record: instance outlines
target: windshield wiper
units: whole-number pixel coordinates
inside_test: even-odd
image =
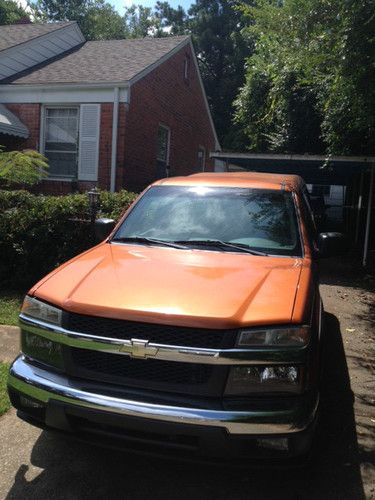
[[[150,244],[155,244],[180,249],[186,249],[187,247],[181,244],[180,244],[173,242],[151,238],[143,237],[118,237],[113,239],[109,241],[112,242],[131,243]]]
[[[174,242],[178,244],[190,245],[194,245],[207,246],[219,248],[229,248],[248,253],[254,255],[264,256],[268,256],[267,253],[251,249],[246,244],[226,242],[221,240],[180,240]]]

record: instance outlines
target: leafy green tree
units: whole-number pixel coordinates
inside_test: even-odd
[[[38,183],[43,178],[47,176],[48,166],[47,159],[42,155],[34,150],[12,151],[7,151],[0,145],[0,180],[6,185],[19,184],[32,185]]]
[[[43,22],[50,21],[77,21],[84,35],[87,40],[121,39],[125,37],[124,23],[122,18],[112,5],[104,0],[37,0],[29,4],[36,19]]]
[[[84,18],[89,7],[94,4],[93,0],[37,0],[33,2],[30,2],[30,6],[36,18],[42,21],[60,21],[75,20],[80,24]]]
[[[190,19],[189,15],[180,5],[176,9],[171,7],[167,1],[161,1],[157,0],[155,7],[155,16],[159,21],[160,27],[164,34],[168,34],[173,36],[178,35],[191,34]]]
[[[126,34],[123,18],[117,12],[112,5],[102,0],[97,0],[94,5],[91,5],[87,10],[86,14],[81,22],[81,29],[87,40],[101,40],[120,39],[125,38]]]
[[[125,9],[124,21],[125,25],[125,32],[126,38],[142,38],[148,36],[154,36],[158,37],[165,36],[169,33],[163,33],[163,32],[160,20],[156,15],[152,8],[134,4]]]
[[[23,18],[29,18],[28,13],[16,2],[12,0],[0,0],[0,25],[14,24],[19,20]]]
[[[256,6],[247,6],[242,9],[248,20],[248,26],[243,33],[256,38],[256,52],[248,59],[246,81],[236,101],[236,123],[244,129],[246,137],[246,145],[249,149],[263,151],[268,150],[290,152],[328,152],[338,154],[364,154],[373,152],[375,144],[375,90],[373,85],[375,70],[373,63],[375,59],[375,4],[372,0],[258,0]]]

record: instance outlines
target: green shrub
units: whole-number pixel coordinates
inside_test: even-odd
[[[39,183],[41,179],[48,175],[48,159],[38,152],[30,149],[19,151],[5,151],[4,147],[0,145],[0,181],[3,181],[6,186],[23,185],[33,185]]]
[[[54,196],[34,195],[26,191],[0,191],[0,288],[8,287],[13,289],[28,287],[54,268],[91,246],[95,243],[92,228],[89,220],[90,216],[88,198],[86,194],[75,194],[64,196]],[[117,220],[135,198],[136,194],[123,191],[114,194],[102,191],[100,195],[99,215],[112,218]]]

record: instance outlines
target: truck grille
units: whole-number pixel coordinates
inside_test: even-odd
[[[152,359],[134,359],[127,355],[101,352],[92,350],[69,347],[64,347],[66,373],[71,376],[95,381],[99,383],[112,384],[123,387],[193,396],[221,397],[226,383],[228,368],[224,366],[214,366],[206,364],[190,363]],[[168,345],[175,345],[184,347],[229,349],[234,346],[237,333],[235,329],[217,330],[144,323],[76,314],[65,312],[63,316],[63,327],[69,330],[90,335],[125,340],[135,338],[147,340],[152,343]]]
[[[127,356],[100,352],[82,349],[72,349],[72,358],[73,362],[77,368],[87,370],[94,374],[96,379],[102,379],[101,375],[116,377],[117,382],[120,378],[128,382],[135,379],[141,382],[156,382],[169,383],[174,385],[187,384],[197,385],[207,383],[210,377],[212,370],[211,365],[162,361],[149,359],[143,360],[133,359]]]
[[[212,348],[230,348],[234,346],[237,330],[233,329],[228,329],[224,330],[195,328],[128,321],[122,320],[99,317],[82,315],[74,313],[64,313],[64,325],[68,330],[98,336],[125,340],[133,338],[144,339],[150,342],[167,345],[175,345],[187,347]]]

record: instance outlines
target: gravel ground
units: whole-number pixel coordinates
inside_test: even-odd
[[[321,290],[325,306],[328,336],[326,365],[322,398],[322,425],[316,441],[316,450],[314,462],[307,468],[278,471],[268,469],[254,470],[180,463],[150,458],[142,458],[78,443],[60,436],[38,430],[19,420],[13,410],[0,418],[1,457],[0,462],[0,499],[93,499],[106,497],[116,499],[239,499],[289,499],[338,499],[342,500],[375,499],[375,456],[374,449],[375,427],[375,379],[374,375],[375,333],[375,279],[348,264],[326,262],[322,271]]]

